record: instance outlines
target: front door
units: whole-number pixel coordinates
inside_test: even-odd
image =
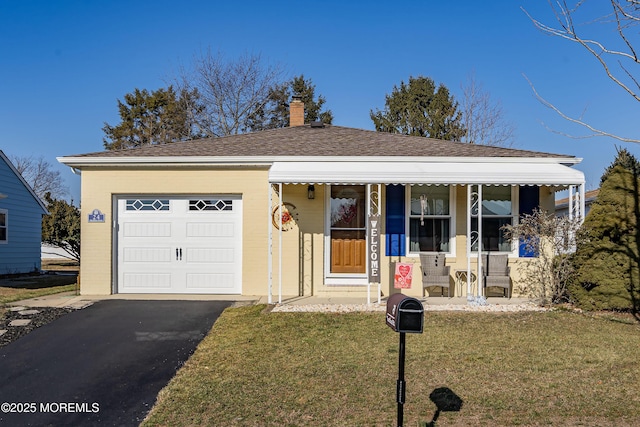
[[[364,185],[331,185],[330,206],[330,273],[347,273],[362,274],[366,273],[366,190]]]

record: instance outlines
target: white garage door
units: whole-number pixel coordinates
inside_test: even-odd
[[[122,293],[233,294],[241,294],[242,199],[238,196],[174,197],[141,196],[118,199],[117,263],[118,271],[117,292]]]

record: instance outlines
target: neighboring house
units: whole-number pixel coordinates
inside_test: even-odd
[[[563,216],[568,215],[576,210],[575,203],[576,199],[571,197],[566,197],[555,201],[555,210],[556,216]],[[597,198],[599,192],[599,188],[594,190],[586,191],[584,197],[584,204],[585,210],[584,216],[586,216],[590,210],[592,204]],[[574,201],[572,210],[570,210],[570,200]]]
[[[4,153],[0,149],[0,276],[40,271],[41,265],[40,248],[41,244],[42,217],[48,213],[46,207]]]
[[[581,221],[589,212],[594,201],[596,200],[599,193],[599,189],[586,191],[582,197],[585,202],[581,202],[580,195],[569,194],[569,197],[555,200],[555,214],[557,219],[570,219],[570,223],[562,221],[557,234],[557,242],[563,242],[562,246],[564,253],[573,253],[576,249],[576,235],[575,231],[569,231],[564,227],[569,227],[573,230],[574,225],[569,225],[574,222],[571,219],[576,218]],[[582,217],[578,214],[581,210],[585,213]]]
[[[384,296],[394,292],[394,268],[396,262],[414,263],[412,288],[403,290],[407,295],[422,296],[419,253],[445,253],[452,272],[477,269],[477,235],[484,251],[507,253],[510,265],[527,261],[517,246],[504,240],[500,227],[539,206],[551,212],[554,206],[554,192],[570,188],[574,196],[584,193],[584,174],[570,167],[581,160],[571,156],[460,143],[314,123],[247,134],[62,157],[57,160],[81,172],[82,239],[81,294],[140,293],[210,294],[288,296],[366,296],[379,282]],[[457,282],[455,295],[483,294]],[[518,282],[517,269],[511,268],[513,282]]]

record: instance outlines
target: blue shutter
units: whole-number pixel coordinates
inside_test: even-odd
[[[385,206],[386,216],[385,231],[386,237],[385,254],[388,256],[404,256],[406,253],[405,216],[405,187],[402,185],[386,185],[386,202]]]
[[[519,214],[520,216],[533,214],[533,211],[539,207],[539,186],[521,186],[519,189]],[[521,239],[519,246],[519,257],[537,257],[538,254],[526,248],[526,244]]]

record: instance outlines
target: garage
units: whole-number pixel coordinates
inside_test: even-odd
[[[242,294],[242,198],[236,195],[202,196],[141,196],[117,197],[117,280],[115,293],[217,294]]]

